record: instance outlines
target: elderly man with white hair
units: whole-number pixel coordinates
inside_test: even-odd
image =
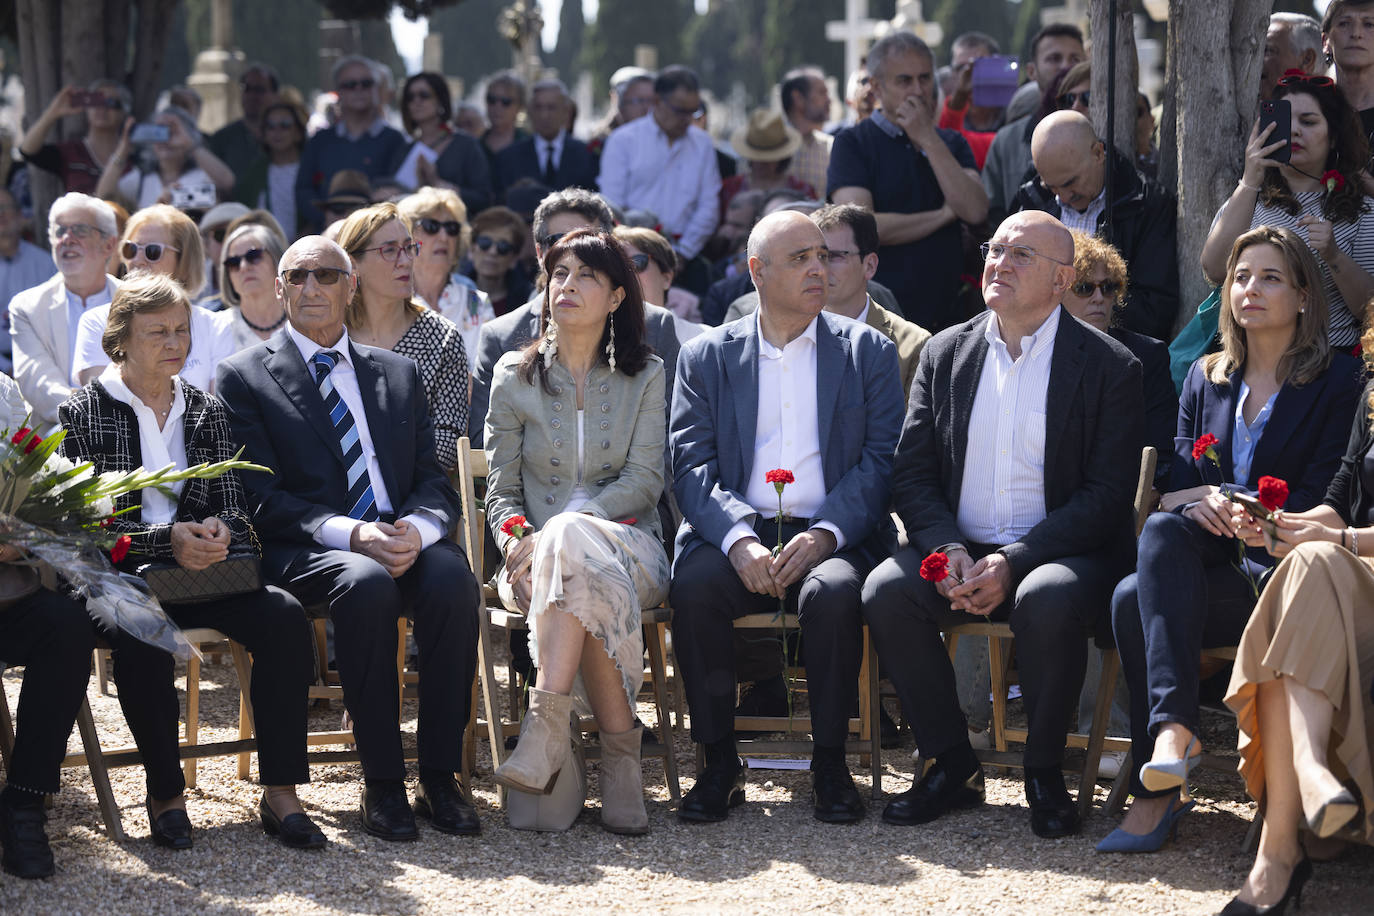
[[[58,273],[46,282],[17,294],[10,304],[14,374],[26,401],[32,406],[34,423],[52,427],[57,423],[57,407],[73,393],[70,382],[78,322],[88,309],[109,304],[119,284],[105,269],[119,237],[113,209],[103,201],[76,191],[60,197],[49,210],[49,239]]]

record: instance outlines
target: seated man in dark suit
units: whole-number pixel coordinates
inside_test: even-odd
[[[532,135],[507,147],[497,155],[495,180],[499,195],[522,178],[534,178],[553,191],[575,186],[595,190],[599,166],[598,160],[585,143],[573,137],[568,129],[572,100],[564,83],[556,79],[546,79],[535,83],[532,88],[528,114]]]
[[[328,603],[334,625],[337,665],[363,766],[362,823],[368,833],[390,840],[414,839],[419,835],[405,789],[396,670],[397,619],[408,610],[413,615],[420,674],[418,811],[444,833],[477,834],[481,826],[453,779],[462,764],[462,739],[476,663],[478,589],[464,552],[447,538],[461,513],[456,496],[438,464],[424,391],[415,362],[384,350],[350,343],[343,315],[358,283],[347,254],[333,242],[311,235],[296,242],[281,258],[276,286],[289,324],[272,338],[220,364],[217,391],[227,407],[235,438],[244,445],[248,459],[274,469],[274,474],[243,474],[263,540],[263,573],[307,605]]]
[[[891,824],[924,824],[955,808],[982,804],[985,784],[957,697],[954,672],[939,633],[943,626],[988,619],[1009,621],[1016,640],[1029,733],[1023,759],[1033,831],[1046,838],[1078,832],[1077,811],[1066,790],[1061,770],[1065,739],[1084,675],[1089,637],[1105,625],[1112,589],[1134,561],[1132,499],[1144,429],[1140,364],[1124,346],[1074,320],[1059,304],[1075,277],[1073,239],[1061,223],[1045,213],[1025,211],[1004,221],[987,246],[982,284],[989,312],[937,334],[922,349],[891,477],[893,502],[911,542],[871,573],[863,589],[864,608],[885,672],[897,689],[920,750],[936,763],[912,788],[889,803],[882,817]],[[949,555],[949,577],[934,583],[919,576],[923,558],[935,550]]]
[[[682,349],[670,420],[674,491],[685,520],[679,531],[670,597],[674,612],[674,645],[691,710],[693,739],[705,745],[706,766],[678,809],[680,819],[699,822],[724,820],[730,807],[744,802],[745,769],[736,754],[734,729],[735,667],[732,620],[750,613],[776,611],[781,598],[799,614],[812,717],[814,814],[822,822],[859,821],[866,812],[843,757],[849,718],[856,703],[861,650],[860,590],[865,574],[894,547],[887,481],[903,408],[896,348],[874,328],[822,312],[827,298],[826,244],[820,229],[802,213],[782,212],[765,217],[751,230],[748,263],[762,299],[757,314],[692,338]],[[791,471],[795,479],[778,492],[767,477],[772,468]],[[785,545],[776,558],[770,548],[781,537]]]

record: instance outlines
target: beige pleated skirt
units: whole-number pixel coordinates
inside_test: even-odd
[[[1264,741],[1258,725],[1257,685],[1283,675],[1326,695],[1335,709],[1327,763],[1339,780],[1353,780],[1364,803],[1364,839],[1374,839],[1374,771],[1371,766],[1371,741],[1374,737],[1374,706],[1369,693],[1374,674],[1374,561],[1357,558],[1340,546],[1326,542],[1302,544],[1280,563],[1262,595],[1241,638],[1225,703],[1238,715],[1240,770],[1250,796],[1262,804],[1264,789]]]

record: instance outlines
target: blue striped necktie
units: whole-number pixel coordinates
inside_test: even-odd
[[[332,350],[320,350],[312,358],[316,381],[340,443],[348,477],[347,516],[364,521],[376,521],[378,516],[366,460],[355,420],[333,383],[330,374],[341,358],[340,352]]]

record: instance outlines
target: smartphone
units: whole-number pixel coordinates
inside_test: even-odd
[[[972,96],[972,104],[981,107],[1004,107],[1009,104],[1019,85],[1019,64],[1015,58],[994,55],[976,59],[973,64],[971,84]]]
[[[1269,534],[1271,538],[1277,539],[1277,526],[1266,517],[1270,513],[1258,499],[1243,493],[1236,492],[1229,494],[1229,498],[1247,510],[1259,526]]]
[[[1281,140],[1285,143],[1283,147],[1267,156],[1273,160],[1286,163],[1290,161],[1291,153],[1291,102],[1287,99],[1261,100],[1260,107],[1259,133],[1262,135],[1267,125],[1273,123],[1275,128],[1265,141],[1265,145],[1270,145]]]
[[[159,143],[167,143],[170,139],[170,130],[166,125],[151,123],[141,123],[136,125],[131,132],[130,139],[133,144],[144,145]]]

